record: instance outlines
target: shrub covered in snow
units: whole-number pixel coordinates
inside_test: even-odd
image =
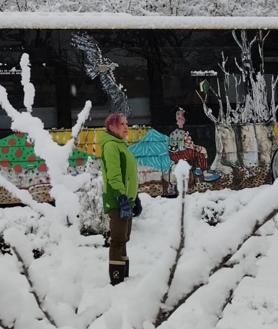
[[[89,158],[86,165],[86,173],[90,174],[90,179],[84,184],[79,193],[80,207],[80,212],[79,216],[80,222],[80,229],[81,233],[85,235],[96,234],[102,234],[106,237],[108,233],[109,229],[109,220],[108,216],[104,214],[103,210],[102,201],[102,179],[100,171],[97,164],[94,159]]]

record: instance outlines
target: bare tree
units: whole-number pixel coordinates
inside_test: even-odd
[[[247,31],[244,30],[237,33],[233,30],[232,34],[234,39],[241,51],[240,59],[233,59],[240,74],[230,73],[226,68],[227,59],[222,52],[222,61],[219,65],[223,75],[223,86],[226,108],[223,112],[223,104],[219,101],[218,115],[217,117],[207,103],[207,94],[201,95],[198,91],[197,93],[202,102],[204,112],[209,119],[214,122],[216,131],[215,135],[216,141],[216,157],[211,168],[227,173],[231,172],[233,167],[238,166],[249,168],[256,166],[269,166],[271,161],[274,139],[272,124],[276,122],[276,114],[278,107],[276,104],[275,93],[278,78],[272,77],[271,94],[271,105],[268,104],[268,91],[264,74],[264,44],[269,32],[264,33],[260,31],[250,38],[248,38]],[[252,57],[252,48],[257,45],[260,58],[260,67],[258,71],[254,68]],[[221,97],[218,78],[217,76],[218,92],[211,93],[218,98]],[[230,97],[232,89],[235,95],[235,102],[233,106]],[[207,91],[214,91],[211,87],[206,87]]]

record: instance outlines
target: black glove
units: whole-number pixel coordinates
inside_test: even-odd
[[[142,206],[140,198],[139,198],[137,194],[135,201],[135,206],[133,208],[133,217],[136,217],[140,215],[142,211]]]
[[[120,211],[120,218],[126,220],[132,217],[132,210],[130,206],[129,200],[126,195],[120,195],[118,198],[119,207]]]

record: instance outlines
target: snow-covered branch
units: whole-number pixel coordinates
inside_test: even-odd
[[[38,307],[44,316],[47,321],[54,327],[58,328],[53,318],[48,311],[44,306],[39,294],[36,290],[33,281],[32,283],[31,275],[29,271],[29,268],[33,260],[31,250],[28,249],[29,243],[26,237],[22,233],[17,230],[12,228],[5,232],[5,240],[12,246],[12,250],[18,262],[22,266],[22,270],[21,274],[25,277],[28,283],[29,287],[29,291],[33,296],[35,300]],[[18,250],[21,249],[21,252]]]
[[[21,83],[23,87],[24,91],[24,104],[28,112],[31,112],[34,101],[35,94],[35,90],[34,85],[30,82],[31,74],[29,58],[29,54],[24,53],[21,58],[20,63],[21,68],[22,72],[22,76]]]
[[[0,175],[0,186],[2,186],[15,197],[19,199],[24,204],[29,206],[33,209],[40,214],[45,215],[51,211],[52,207],[52,206],[46,203],[39,203],[33,199],[32,195],[26,190],[20,189],[10,182],[4,177]]]
[[[202,102],[204,112],[206,115],[212,122],[217,123],[218,121],[218,120],[213,114],[211,109],[210,109],[206,103],[206,102],[202,97],[198,91],[196,89],[196,92],[198,96]]]
[[[45,162],[47,166],[52,188],[50,192],[51,196],[56,200],[56,205],[59,210],[61,217],[68,218],[69,214],[77,214],[79,209],[78,197],[74,193],[89,178],[85,175],[80,175],[74,177],[67,173],[68,165],[68,160],[74,148],[74,142],[90,113],[91,107],[91,102],[87,101],[83,110],[79,113],[77,122],[73,128],[72,137],[65,145],[59,145],[53,141],[51,134],[45,129],[43,123],[39,118],[33,117],[31,113],[32,109],[34,91],[33,86],[30,82],[29,59],[27,54],[23,54],[21,59],[22,71],[22,84],[24,88],[25,100],[25,104],[28,112],[20,112],[13,107],[9,102],[7,93],[5,88],[0,85],[0,104],[12,121],[11,128],[15,131],[20,131],[28,134],[28,136],[34,144],[34,150],[37,156],[40,156]],[[31,201],[26,199],[30,204]]]
[[[276,88],[278,80],[278,75],[274,80],[274,76],[272,76],[271,85],[271,102],[272,120],[274,122],[276,122],[276,113],[278,109],[278,103],[276,106]]]

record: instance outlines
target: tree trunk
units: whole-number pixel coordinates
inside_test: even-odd
[[[258,147],[258,151],[259,165],[263,166],[270,165],[272,157],[273,146],[276,144],[276,139],[274,134],[273,125],[257,124],[254,126],[255,130]]]
[[[211,166],[211,169],[219,171],[220,173],[227,174],[232,173],[234,167],[248,168],[270,166],[274,148],[277,144],[272,125],[260,124],[249,124],[236,125],[218,124],[215,127],[216,156]]]
[[[231,125],[223,124],[217,124],[215,127],[215,135],[216,151],[216,155],[211,167],[212,170],[216,170],[225,174],[228,174],[232,172],[232,167],[238,163],[238,155],[236,139],[235,133]]]
[[[258,144],[256,136],[254,124],[245,124],[240,126],[240,151],[241,165],[246,168],[254,167],[259,165],[258,148]]]

